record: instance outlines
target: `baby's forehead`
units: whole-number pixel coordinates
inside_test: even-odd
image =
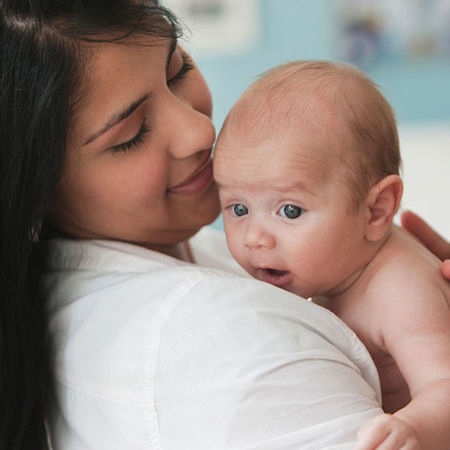
[[[289,176],[289,177],[306,172],[314,177],[323,176],[331,170],[338,170],[344,160],[339,154],[339,150],[331,140],[310,130],[281,130],[275,133],[268,133],[266,129],[260,134],[254,129],[239,136],[235,135],[231,132],[226,135],[224,140],[220,142],[214,157],[219,160],[219,164],[232,165],[236,171],[246,170],[250,167],[252,176],[266,178]]]
[[[266,83],[249,88],[233,107],[225,124],[226,128],[232,128],[235,134],[255,132],[262,135],[279,131],[287,131],[291,128],[295,129],[299,125],[323,126],[332,127],[335,123],[343,121],[343,112],[339,107],[339,103],[333,93],[323,89],[318,89],[317,86],[296,85],[291,89],[282,88]]]
[[[344,123],[341,116],[333,106],[327,106],[327,100],[318,96],[311,96],[298,99],[287,98],[285,102],[281,99],[259,98],[255,95],[244,98],[235,106],[225,123],[219,141],[231,143],[236,142],[250,142],[256,145],[268,140],[274,142],[282,142],[287,140],[298,143],[300,151],[303,147],[314,147],[319,152],[325,153],[331,149],[342,152],[348,147],[351,134],[348,126]]]
[[[251,86],[240,98],[231,111],[224,125],[218,144],[225,143],[227,147],[241,152],[243,147],[261,147],[262,142],[271,141],[279,151],[279,157],[287,157],[283,150],[296,148],[296,152],[301,156],[305,152],[313,152],[316,159],[326,161],[327,165],[335,165],[350,158],[350,149],[353,139],[349,121],[336,98],[336,87],[329,83],[316,82],[309,78],[303,83],[287,78],[279,80],[276,72],[264,77]],[[285,141],[289,141],[289,147],[282,146]]]

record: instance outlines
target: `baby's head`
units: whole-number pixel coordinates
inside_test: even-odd
[[[349,280],[371,256],[388,231],[401,196],[401,182],[398,176],[400,163],[399,145],[395,118],[392,109],[373,82],[360,71],[348,65],[321,61],[306,61],[285,64],[268,71],[243,94],[231,110],[219,135],[215,150],[214,171],[219,187],[228,244],[234,257],[252,275],[305,296],[331,291]],[[375,229],[373,224],[382,220],[385,224]],[[327,270],[326,264],[332,264],[333,270]],[[293,276],[302,277],[294,284]]]
[[[325,61],[297,61],[278,66],[266,72],[246,90],[229,113],[220,133],[216,150],[217,154],[223,151],[242,153],[240,144],[243,140],[255,148],[261,142],[270,138],[282,143],[287,134],[297,135],[299,144],[305,138],[304,131],[308,128],[310,132],[307,137],[315,142],[316,151],[323,154],[325,164],[334,165],[334,169],[345,168],[346,179],[355,207],[363,200],[374,183],[389,174],[399,174],[401,162],[397,129],[394,112],[375,84],[363,72],[348,64]],[[283,159],[285,150],[281,144],[275,151]],[[300,146],[295,151],[302,151]]]

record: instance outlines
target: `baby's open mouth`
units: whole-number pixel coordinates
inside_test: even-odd
[[[286,285],[292,281],[292,276],[290,272],[282,270],[270,268],[259,268],[258,271],[258,278],[263,281],[267,282],[273,285],[282,287]]]
[[[267,269],[263,269],[266,270],[272,275],[277,276],[277,275],[280,276],[285,274],[287,272],[285,271],[278,270],[274,269],[270,269],[271,268]]]

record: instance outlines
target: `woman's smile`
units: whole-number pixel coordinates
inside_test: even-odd
[[[175,186],[169,187],[167,192],[170,194],[194,194],[203,192],[211,183],[213,179],[212,163],[212,159],[209,155],[208,158],[202,163],[200,167],[195,170],[192,174],[182,181]]]
[[[152,42],[156,45],[107,45],[96,48],[90,71],[89,93],[78,115],[65,164],[64,175],[52,204],[53,221],[69,235],[85,238],[107,238],[137,243],[172,254],[169,247],[193,236],[203,226],[215,220],[220,210],[217,191],[213,178],[211,159],[212,146],[215,139],[215,130],[211,118],[211,98],[207,85],[194,63],[189,62],[183,51],[169,39]],[[124,129],[108,140],[94,139],[81,150],[76,136],[82,136],[81,142],[85,142],[88,137],[121,120]],[[124,76],[130,81],[125,85]],[[161,244],[168,246],[161,250]]]

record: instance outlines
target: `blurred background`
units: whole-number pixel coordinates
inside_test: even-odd
[[[450,238],[450,0],[170,0],[163,2],[177,13],[185,28],[184,46],[191,52],[209,84],[214,100],[214,123],[219,130],[228,110],[238,97],[257,76],[272,66],[296,59],[321,59],[340,60],[353,63],[366,72],[378,85],[396,112],[399,127],[405,188],[402,209],[412,209],[422,215],[443,235]],[[221,228],[220,218],[214,225]]]

